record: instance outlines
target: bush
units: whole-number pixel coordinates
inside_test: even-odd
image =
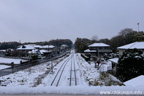
[[[38,56],[36,55],[32,56],[31,55],[32,60],[37,60],[38,58]]]
[[[81,54],[82,57],[87,61],[91,60],[89,59],[91,58],[85,55],[86,54]]]
[[[137,49],[133,49],[135,50],[129,50],[125,51],[123,55],[121,57],[118,62],[119,62],[117,69],[118,71],[117,70],[118,74],[117,72],[118,78],[122,81],[126,81],[133,78],[138,76],[144,74],[144,56],[142,51]]]

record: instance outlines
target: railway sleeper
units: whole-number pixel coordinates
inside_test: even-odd
[[[68,78],[68,80],[70,80],[74,81],[75,79],[75,78]],[[77,77],[76,79],[77,80]]]

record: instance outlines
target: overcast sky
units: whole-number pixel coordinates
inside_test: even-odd
[[[138,21],[140,24],[140,30],[144,32],[144,0],[0,0],[0,42],[7,41],[17,41],[21,40],[22,42],[47,41],[48,41],[52,39],[70,39],[74,42],[77,37],[86,38],[92,39],[92,36],[97,35],[99,39],[104,38],[110,38],[117,35],[119,31],[125,28],[131,28],[135,30],[138,30],[137,25]]]

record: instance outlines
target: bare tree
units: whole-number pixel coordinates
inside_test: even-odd
[[[98,37],[99,36],[96,35],[92,36],[92,40],[98,41]]]
[[[124,37],[128,34],[133,32],[133,29],[129,28],[126,28],[122,30],[119,32],[119,36],[120,35]]]

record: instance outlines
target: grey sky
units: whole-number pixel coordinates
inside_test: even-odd
[[[71,39],[73,42],[78,37],[91,39],[92,36],[97,35],[99,39],[104,38],[110,38],[118,34],[119,31],[125,28],[132,28],[137,31],[137,24],[139,21],[140,25],[140,30],[144,32],[144,0],[0,0],[0,42],[7,41],[17,41],[21,40],[22,42],[26,42],[31,41],[29,42],[40,41],[48,41],[52,39]]]

